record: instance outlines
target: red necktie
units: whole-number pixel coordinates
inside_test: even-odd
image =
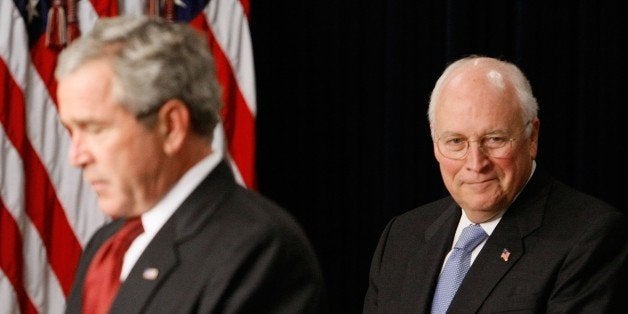
[[[105,242],[96,253],[88,269],[85,280],[83,291],[83,313],[107,313],[117,293],[120,283],[120,276],[123,259],[125,253],[135,238],[144,231],[139,217],[127,220],[120,230]]]

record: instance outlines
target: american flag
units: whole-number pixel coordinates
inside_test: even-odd
[[[108,220],[97,208],[95,194],[82,181],[80,171],[69,166],[67,160],[69,137],[65,129],[59,123],[56,104],[56,84],[53,74],[59,50],[54,46],[89,31],[99,17],[121,15],[160,14],[180,22],[188,23],[205,34],[217,65],[217,77],[223,88],[223,100],[222,123],[216,128],[214,150],[230,160],[235,176],[242,185],[255,188],[254,160],[256,103],[253,58],[248,20],[250,7],[249,0],[137,0],[129,1],[105,0],[0,0],[0,179],[0,313],[59,313],[63,311],[82,249],[94,231]]]
[[[506,262],[508,261],[510,254],[509,250],[505,248],[504,248],[500,256],[501,259]]]

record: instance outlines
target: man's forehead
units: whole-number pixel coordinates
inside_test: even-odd
[[[445,84],[451,88],[457,88],[469,84],[483,85],[487,87],[491,86],[503,90],[506,88],[506,83],[504,74],[497,68],[485,65],[465,65],[451,73],[449,78]]]

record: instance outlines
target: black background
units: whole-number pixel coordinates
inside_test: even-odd
[[[538,164],[549,169],[560,180],[610,203],[627,212],[628,191],[626,98],[627,84],[626,16],[620,1],[429,1],[405,0],[355,1],[269,1],[253,0],[250,14],[257,83],[257,170],[259,191],[279,203],[295,215],[307,232],[319,257],[325,276],[331,309],[335,313],[359,313],[368,284],[368,267],[379,236],[390,217],[439,198],[446,194],[433,154],[426,115],[429,94],[434,83],[447,64],[471,53],[501,58],[516,63],[529,78],[540,106],[541,131]]]

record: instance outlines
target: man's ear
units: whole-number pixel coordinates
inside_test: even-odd
[[[540,121],[537,117],[531,121],[532,127],[532,131],[530,137],[530,154],[533,160],[534,159],[535,159],[537,155],[538,151],[538,142],[540,126]]]
[[[158,131],[163,140],[163,150],[168,155],[172,155],[180,150],[189,131],[190,127],[190,112],[183,102],[177,99],[171,99],[164,104],[159,111],[158,116]]]

